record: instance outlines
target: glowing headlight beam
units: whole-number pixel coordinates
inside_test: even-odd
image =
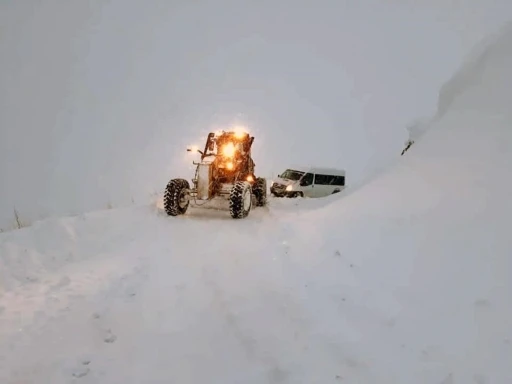
[[[230,142],[222,147],[222,155],[226,157],[233,157],[235,153],[236,149],[233,143]]]
[[[245,137],[248,133],[248,131],[245,127],[241,126],[235,126],[233,129],[234,134],[235,132],[235,137],[239,139],[241,139]]]

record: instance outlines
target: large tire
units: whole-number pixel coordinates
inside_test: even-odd
[[[254,185],[253,192],[256,198],[256,206],[259,207],[265,206],[267,202],[267,186],[266,179],[262,178],[257,178],[255,183]]]
[[[235,219],[239,219],[247,217],[252,207],[252,195],[251,186],[248,182],[244,181],[237,181],[231,190],[229,201],[230,205],[230,211],[231,217]]]
[[[190,185],[187,180],[183,179],[173,179],[167,184],[163,200],[164,206],[166,213],[170,216],[176,216],[185,214],[187,210],[189,205],[189,201],[184,202],[185,195],[190,188]]]

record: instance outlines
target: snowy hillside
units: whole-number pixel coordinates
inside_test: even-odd
[[[465,66],[442,90],[438,115],[431,126],[395,165],[356,190],[321,200],[273,200],[269,209],[256,209],[247,220],[235,221],[222,212],[193,212],[181,218],[168,218],[155,206],[97,212],[70,218],[50,220],[25,229],[0,235],[0,383],[366,383],[407,384],[512,383],[512,203],[512,109],[512,24]]]

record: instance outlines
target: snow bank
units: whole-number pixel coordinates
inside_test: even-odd
[[[130,210],[101,212],[90,216],[52,221],[0,236],[1,287],[5,290],[0,299],[0,383],[37,382],[68,383],[79,378],[81,383],[139,383],[143,382],[302,383],[507,383],[512,381],[512,224],[512,167],[512,112],[508,104],[512,97],[512,31],[509,27],[445,86],[440,97],[440,112],[414,146],[396,164],[365,185],[326,199],[273,201],[269,208],[256,210],[247,220],[233,221],[227,213],[192,213],[182,218],[168,218],[145,207]]]
[[[510,61],[509,57],[510,43],[510,36],[512,32],[512,23],[506,23],[499,32],[490,35],[477,44],[460,69],[442,88],[438,102],[438,117],[442,116],[448,111],[458,109],[475,109],[481,111],[488,111],[490,107],[497,112],[502,111],[507,104],[507,98],[508,90],[511,80],[507,73],[509,68]]]
[[[477,110],[481,111],[490,107],[496,108],[497,111],[502,110],[507,99],[493,96],[502,94],[508,91],[504,88],[509,86],[510,80],[501,75],[506,70],[507,61],[502,61],[502,52],[507,52],[509,43],[507,36],[512,33],[512,23],[508,23],[499,31],[488,36],[476,45],[470,53],[457,73],[442,86],[438,100],[438,110],[436,115],[430,118],[416,119],[407,128],[409,139],[414,142],[420,139],[429,128],[431,124],[443,117],[446,112],[461,108],[469,109],[474,106]],[[492,68],[500,68],[498,72],[490,70]],[[468,97],[475,100],[471,102]]]
[[[137,238],[135,234],[128,235],[134,226],[140,231],[140,218],[135,214],[138,210],[130,209],[118,209],[114,216],[108,213],[112,211],[102,211],[71,217],[38,221],[31,227],[4,233],[0,235],[0,292],[12,290],[28,282],[35,282],[52,275],[69,265],[95,257],[100,258],[105,255],[109,255],[123,243],[127,247]]]
[[[512,381],[512,241],[509,233],[512,226],[512,112],[509,104],[512,97],[512,28],[509,24],[504,32],[487,45],[480,56],[475,57],[441,90],[439,114],[423,136],[397,165],[357,191],[326,207],[301,216],[302,227],[297,234],[294,246],[302,251],[302,270],[315,284],[317,292],[314,299],[305,301],[311,310],[323,313],[323,336],[342,345],[352,337],[358,336],[350,348],[357,357],[360,369],[373,375],[369,382],[404,383],[503,383]],[[353,369],[351,380],[363,377]],[[334,268],[332,259],[338,257],[339,266]],[[346,280],[347,271],[352,271],[353,279]]]

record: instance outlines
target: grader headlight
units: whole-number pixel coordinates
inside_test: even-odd
[[[222,147],[221,152],[224,157],[228,157],[230,158],[234,157],[236,150],[236,149],[233,143],[231,142],[229,142]]]

